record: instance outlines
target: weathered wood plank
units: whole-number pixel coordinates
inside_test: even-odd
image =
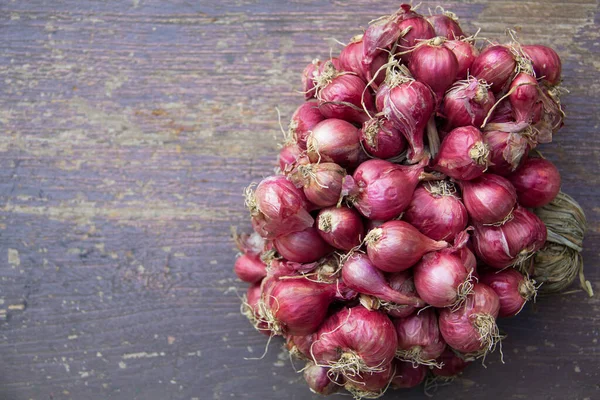
[[[244,286],[231,273],[235,251],[228,235],[231,224],[250,229],[241,196],[242,187],[271,173],[278,134],[276,106],[288,117],[302,99],[297,92],[300,71],[314,56],[327,57],[334,38],[346,41],[372,18],[395,9],[397,1],[198,2],[141,0],[115,2],[41,1],[0,3],[0,275],[0,309],[6,310],[7,320],[0,323],[0,399],[103,399],[312,398],[275,343],[262,361],[243,359],[261,356],[266,342],[237,312]],[[563,188],[583,204],[590,221],[585,253],[588,279],[599,288],[600,209],[597,205],[600,143],[597,107],[599,58],[596,2],[472,1],[443,4],[458,14],[472,32],[481,27],[483,37],[500,38],[506,27],[519,27],[523,41],[552,45],[564,58],[566,126],[544,153],[563,170]],[[479,398],[491,393],[511,398],[598,398],[600,370],[598,363],[598,301],[579,293],[539,299],[538,304],[501,326],[510,334],[504,343],[505,366],[492,356],[487,367],[473,366],[462,379],[438,392],[446,398]],[[419,390],[407,392],[405,398],[422,398]]]

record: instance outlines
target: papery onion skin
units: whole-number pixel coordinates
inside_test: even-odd
[[[484,134],[484,143],[488,146],[490,153],[490,164],[489,169],[492,173],[503,176],[506,176],[518,169],[526,159],[531,147],[528,140],[518,133],[509,133],[501,131],[489,131]]]
[[[315,97],[316,91],[314,81],[315,77],[318,75],[318,71],[321,65],[321,61],[315,58],[312,62],[307,65],[303,71],[302,76],[302,84],[304,95],[307,100]]]
[[[485,340],[482,342],[480,333],[475,325],[475,315],[485,315],[494,319],[498,317],[500,305],[498,297],[494,291],[485,284],[475,283],[473,289],[473,293],[461,307],[455,311],[446,308],[440,311],[439,322],[440,331],[447,344],[453,348],[463,353],[478,353],[487,350],[486,348],[491,344]]]
[[[456,234],[463,230],[467,227],[468,219],[467,211],[454,187],[454,185],[448,181],[435,181],[422,183],[418,186],[414,193],[410,204],[403,215],[403,219],[414,226],[422,233],[432,239],[450,241],[454,238]]]
[[[419,178],[425,166],[419,164],[411,166],[398,165],[384,160],[371,159],[362,163],[355,171],[353,175],[353,180],[357,193],[350,196],[354,206],[363,216],[373,220],[388,220],[396,217],[407,208],[410,203],[413,193],[419,181]]]
[[[418,363],[431,362],[442,354],[446,347],[446,343],[441,336],[438,325],[438,318],[436,312],[430,307],[408,317],[393,320],[396,329],[398,340],[397,357],[406,361],[411,361]]]
[[[306,140],[311,130],[320,122],[326,119],[320,112],[317,101],[307,101],[297,108],[292,115],[288,130],[290,135],[302,150],[306,150]]]
[[[531,59],[534,71],[537,78],[542,80],[542,82],[552,86],[558,85],[561,81],[561,73],[562,69],[560,57],[558,55],[552,48],[542,45],[524,45],[522,48],[523,52]]]
[[[262,320],[262,316],[260,312],[259,303],[262,295],[261,282],[249,286],[247,290],[246,295],[241,308],[242,314],[247,317],[250,322],[256,330],[268,336],[272,334],[267,323]]]
[[[272,317],[270,328],[277,334],[296,335],[301,336],[308,335],[316,331],[326,318],[329,304],[333,301],[336,295],[336,285],[314,282],[304,278],[292,279],[284,279],[273,277],[266,279],[263,283],[263,291],[261,300],[264,304],[264,308],[269,311]]]
[[[329,368],[316,365],[313,362],[309,361],[303,370],[303,376],[308,385],[310,390],[315,393],[326,396],[337,392],[340,388],[343,380],[339,378],[337,379],[329,377]]]
[[[395,375],[392,381],[392,387],[398,389],[416,387],[422,383],[427,375],[428,369],[425,365],[415,365],[411,362],[405,362],[397,359],[394,361],[395,371]]]
[[[316,261],[331,252],[333,248],[323,240],[315,227],[309,227],[303,231],[291,233],[287,235],[281,236],[275,239],[274,244],[279,254],[289,261],[300,263],[308,263]]]
[[[473,239],[474,250],[478,258],[490,267],[501,269],[515,264],[532,255],[544,245],[547,237],[547,231],[545,225],[537,216],[521,206],[517,206],[512,212],[513,218],[509,220],[500,226],[489,226],[476,224]]]
[[[476,78],[470,77],[469,79],[456,82],[448,91],[444,97],[442,105],[442,112],[446,121],[446,129],[450,130],[458,127],[469,126],[480,127],[495,102],[495,98],[492,92],[488,90],[486,85],[479,82]]]
[[[425,254],[421,260],[414,268],[414,278],[415,286],[420,297],[427,303],[437,308],[450,307],[455,306],[460,300],[463,295],[460,290],[464,284],[470,280],[469,272],[462,262],[460,256],[449,251],[437,251]]]
[[[417,80],[426,84],[431,88],[436,95],[439,103],[444,93],[454,81],[455,77],[458,72],[458,62],[453,52],[449,49],[443,46],[443,39],[439,38],[434,38],[431,42],[427,42],[420,45],[412,52],[409,67],[410,71]]]
[[[271,176],[260,182],[253,194],[249,193],[246,201],[251,214],[253,229],[263,237],[271,239],[294,232],[301,231],[313,225],[314,220],[307,210],[309,204],[302,190],[297,188],[284,176]]]
[[[400,50],[406,50],[415,47],[419,42],[434,38],[436,36],[434,28],[428,20],[422,15],[411,10],[398,25],[398,28],[401,32],[406,30],[406,33],[399,38],[398,45]],[[404,62],[410,62],[411,58],[411,54],[410,52],[401,56]]]
[[[485,224],[494,224],[499,223],[505,219],[511,213],[517,202],[517,194],[515,189],[509,180],[498,175],[492,174],[485,174],[480,177],[469,181],[463,181],[459,182],[463,196],[463,202],[472,221],[476,223]]]
[[[508,268],[501,271],[488,271],[480,275],[480,282],[486,284],[495,291],[499,298],[500,306],[499,317],[511,317],[517,315],[522,309],[527,301],[531,300],[535,294],[536,290],[532,282],[522,274],[513,268]]]
[[[432,368],[431,371],[435,376],[449,377],[447,378],[458,376],[472,361],[466,361],[454,352],[451,348],[447,347],[444,351],[441,356],[436,359],[437,363],[442,366],[439,368]]]
[[[536,78],[526,73],[522,72],[515,77],[511,83],[508,98],[512,106],[516,123],[523,122],[529,123],[532,121],[534,112],[534,107],[538,102],[539,96],[538,92],[539,90]]]
[[[356,399],[361,398],[368,398],[372,399],[380,397],[389,385],[393,375],[394,369],[391,362],[379,367],[376,372],[364,372],[359,375],[348,377],[345,382],[344,388],[352,394]]]
[[[498,93],[504,88],[506,84],[513,75],[516,67],[517,66],[514,55],[509,47],[501,45],[489,45],[474,60],[470,71],[471,75],[479,79],[482,79],[491,85],[491,89],[494,93]]]
[[[347,353],[353,353],[368,367],[375,367],[385,365],[393,360],[397,345],[397,335],[393,324],[387,315],[379,311],[370,311],[360,305],[352,308],[343,308],[326,319],[318,330],[318,338],[312,346],[312,353],[319,364],[335,363]]]
[[[279,166],[281,171],[285,174],[289,173],[297,164],[303,162],[300,160],[304,159],[307,164],[309,159],[305,156],[305,152],[295,143],[290,143],[281,148],[278,156],[278,160]]]
[[[363,35],[357,35],[351,39],[350,43],[341,51],[339,59],[340,59],[341,68],[345,71],[353,72],[359,76],[364,81],[368,83],[374,78],[373,85],[374,90],[382,83],[385,78],[385,71],[383,70],[379,71],[383,65],[387,63],[388,59],[387,54],[384,52],[377,54],[371,62],[365,62],[363,54],[364,44],[363,39]]]
[[[382,50],[392,45],[399,37],[401,30],[398,25],[401,20],[411,11],[411,5],[403,4],[398,11],[392,14],[373,21],[365,31],[363,38],[364,45],[363,50],[363,58],[365,63],[371,63],[376,56],[381,54]]]
[[[507,177],[515,187],[519,203],[525,207],[534,208],[542,207],[548,204],[560,193],[561,179],[559,171],[553,163],[546,159],[540,158],[528,158],[519,169]]]
[[[345,168],[355,168],[362,160],[364,153],[361,147],[358,129],[349,122],[339,119],[331,118],[321,122],[314,127],[307,140],[307,153],[310,161],[314,163],[321,162],[333,162]]]
[[[367,153],[374,157],[382,159],[387,159],[399,156],[407,148],[407,143],[404,137],[400,131],[394,127],[390,121],[384,118],[374,118],[364,123],[359,133],[363,147]]]
[[[391,288],[381,271],[375,267],[366,255],[361,253],[355,253],[348,256],[343,264],[342,271],[342,278],[346,286],[360,293],[372,296],[384,301],[394,303],[400,305],[407,305],[417,307],[421,307],[426,304],[415,296],[408,296]]]
[[[340,250],[349,251],[360,244],[364,236],[364,226],[360,214],[353,208],[343,206],[341,207],[330,207],[321,209],[316,219],[316,226],[321,237],[330,245]]]
[[[435,108],[435,98],[431,89],[425,84],[418,81],[410,81],[385,89],[385,85],[382,85],[383,101],[383,107],[382,111],[384,115],[398,130],[404,134],[408,142],[409,146],[408,160],[412,163],[418,162],[426,156],[424,146],[424,130]]]
[[[465,36],[457,20],[452,16],[444,14],[435,14],[427,17],[428,21],[430,22],[434,29],[436,36],[440,36],[449,39],[457,39]]]
[[[303,186],[303,190],[306,197],[311,203],[318,207],[327,207],[335,205],[338,203],[341,195],[343,178],[347,175],[345,169],[334,163],[324,162],[322,163],[302,165],[297,167],[295,172],[292,173],[292,180],[298,181],[298,184]]]
[[[316,333],[305,335],[285,335],[285,347],[289,352],[293,356],[302,360],[311,360],[310,349],[313,343],[316,338]]]
[[[266,275],[266,265],[262,262],[258,256],[254,256],[246,254],[244,254],[236,259],[234,266],[234,270],[236,274],[242,281],[250,283],[256,283],[261,281]]]
[[[387,282],[393,290],[401,293],[407,296],[418,297],[416,289],[414,285],[413,275],[411,270],[406,270],[400,272],[387,274]],[[392,305],[388,306],[384,306],[384,308],[390,317],[400,318],[407,317],[416,311],[417,307],[411,306],[399,306]]]
[[[451,50],[454,54],[458,63],[458,68],[456,76],[456,80],[461,80],[466,79],[469,74],[470,69],[475,59],[479,54],[479,51],[470,42],[463,40],[447,40],[444,44],[444,46]]]
[[[324,71],[319,77],[317,83],[317,98],[320,112],[327,118],[336,118],[361,124],[370,118],[364,108],[373,115],[375,109],[372,96],[366,88],[366,83],[359,77],[353,74],[339,73],[330,61],[326,62]]]
[[[474,179],[482,175],[487,170],[489,162],[489,150],[483,141],[483,137],[480,131],[476,128],[472,126],[466,126],[453,129],[442,141],[439,152],[434,161],[433,169],[457,180],[469,180]]]
[[[367,247],[367,253],[370,259],[377,268],[387,272],[399,272],[407,269],[411,267],[419,261],[423,255],[431,251],[440,250],[448,247],[448,243],[444,241],[435,241],[422,234],[414,227],[408,223],[403,221],[392,220],[369,232],[365,240]]]

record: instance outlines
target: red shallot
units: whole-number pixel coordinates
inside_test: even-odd
[[[349,122],[339,119],[331,118],[318,123],[312,130],[307,139],[307,153],[310,161],[314,163],[323,162],[333,162],[345,168],[354,168],[362,161],[365,156],[360,144],[358,129]]]
[[[289,234],[277,237],[274,241],[275,248],[281,256],[290,261],[300,263],[310,263],[318,260],[333,250],[322,238],[315,227],[309,227],[302,231],[289,233]]]
[[[440,331],[447,344],[458,351],[476,356],[485,356],[488,352],[493,351],[501,339],[496,322],[500,306],[498,296],[491,288],[484,284],[474,283],[473,292],[459,309],[454,311],[447,308],[440,311],[439,322]]]
[[[500,226],[489,226],[476,224],[473,239],[475,253],[485,264],[498,269],[502,269],[511,265],[521,266],[534,255],[536,251],[542,248],[546,241],[547,231],[543,222],[534,214],[521,206],[517,206],[512,213],[512,218]]]
[[[406,140],[401,132],[393,126],[389,120],[381,117],[376,117],[364,123],[359,133],[362,145],[367,153],[374,157],[382,159],[389,159],[401,155],[407,146]]]
[[[443,173],[457,180],[468,180],[476,178],[482,175],[487,170],[489,163],[489,150],[483,139],[481,132],[476,128],[472,126],[464,126],[452,130],[442,141],[439,152],[434,161],[433,169]]]
[[[452,241],[455,235],[467,228],[468,218],[467,211],[461,200],[453,183],[447,180],[441,180],[421,183],[414,192],[413,197],[410,204],[403,215],[403,219],[414,226],[422,233],[434,240],[439,240]]]
[[[321,209],[316,219],[316,225],[319,235],[330,245],[340,250],[349,251],[359,245],[364,237],[364,228],[361,216],[355,209],[345,206],[340,207],[330,207]]]
[[[519,202],[522,206],[532,208],[543,207],[552,201],[560,191],[561,181],[560,173],[553,163],[543,158],[528,158],[519,169],[507,177],[515,187]]]
[[[271,239],[276,237],[303,230],[313,225],[314,220],[307,210],[308,202],[302,190],[297,188],[284,176],[273,176],[265,179],[259,183],[254,192],[247,188],[246,193],[246,205],[250,211],[253,227],[262,237]]]
[[[346,171],[340,166],[334,163],[324,162],[323,163],[299,165],[290,175],[292,180],[299,186],[303,187],[304,194],[311,203],[318,207],[326,207],[336,205],[340,199],[343,179],[346,175]]]
[[[480,275],[480,281],[493,289],[499,298],[500,306],[499,317],[509,317],[514,316],[520,312],[524,306],[526,302],[534,298],[536,294],[535,282],[531,280],[513,268],[508,268],[500,271],[489,271]]]
[[[559,84],[561,80],[561,60],[557,53],[549,47],[542,45],[526,45],[521,47],[526,56],[531,60],[536,77],[544,83],[546,83],[551,86],[554,86]]]
[[[438,325],[438,317],[434,309],[430,308],[423,310],[408,317],[393,320],[396,329],[398,340],[398,345],[395,356],[402,360],[413,362],[413,364],[420,364],[437,366],[435,359],[441,355],[446,347],[446,344],[441,336]]]
[[[455,82],[453,86],[447,92],[443,100],[442,111],[446,121],[446,129],[449,130],[459,127],[470,126],[478,127],[482,124],[490,110],[494,104],[495,100],[493,93],[488,89],[488,85],[471,76],[467,79]]]
[[[372,230],[367,234],[365,241],[369,258],[377,268],[387,272],[399,272],[408,269],[419,261],[423,255],[429,252],[443,249],[448,247],[448,243],[444,241],[436,241],[429,238],[421,233],[414,227],[408,223],[403,221],[392,220],[384,223],[378,228]]]
[[[514,187],[509,180],[498,175],[492,174],[485,174],[480,177],[469,181],[460,181],[459,184],[462,190],[463,202],[472,221],[476,223],[485,224],[498,224],[504,222],[511,213],[517,201],[517,194]]]

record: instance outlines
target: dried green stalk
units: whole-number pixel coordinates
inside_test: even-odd
[[[586,217],[580,205],[571,197],[561,191],[551,203],[543,207],[534,209],[535,214],[545,223],[548,231],[548,236],[545,246],[536,253],[534,261],[535,268],[533,277],[538,283],[543,283],[538,290],[543,293],[557,293],[568,287],[579,274],[582,288],[592,297],[593,292],[590,282],[585,279],[583,272],[583,258],[581,254],[586,226]]]

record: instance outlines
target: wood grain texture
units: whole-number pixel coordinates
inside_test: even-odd
[[[315,56],[327,57],[330,47],[339,52],[332,38],[347,40],[372,18],[396,9],[397,1],[178,1],[140,0],[123,1],[33,0],[25,2],[3,0],[0,5],[0,306],[7,318],[0,323],[0,400],[96,399],[309,399],[313,397],[274,340],[263,360],[246,360],[261,355],[267,342],[239,314],[239,298],[245,287],[231,273],[235,255],[229,232],[231,224],[250,229],[241,194],[244,187],[272,172],[279,134],[276,107],[288,118],[303,98],[298,94],[300,70]],[[564,86],[570,90],[563,99],[568,115],[564,129],[543,151],[563,172],[563,189],[581,203],[590,219],[584,254],[588,278],[600,292],[600,205],[600,149],[598,20],[600,16],[597,1],[471,1],[443,3],[459,15],[471,32],[481,27],[483,37],[501,38],[506,27],[518,28],[524,43],[542,43],[556,48],[563,59]],[[587,399],[600,398],[599,300],[577,293],[541,299],[515,318],[500,324],[509,335],[504,344],[504,365],[496,354],[487,361],[487,369],[473,365],[457,383],[440,389],[436,398]],[[424,398],[420,389],[401,394],[406,399]],[[399,393],[390,393],[385,399],[399,398]],[[426,1],[422,9],[437,5]]]

